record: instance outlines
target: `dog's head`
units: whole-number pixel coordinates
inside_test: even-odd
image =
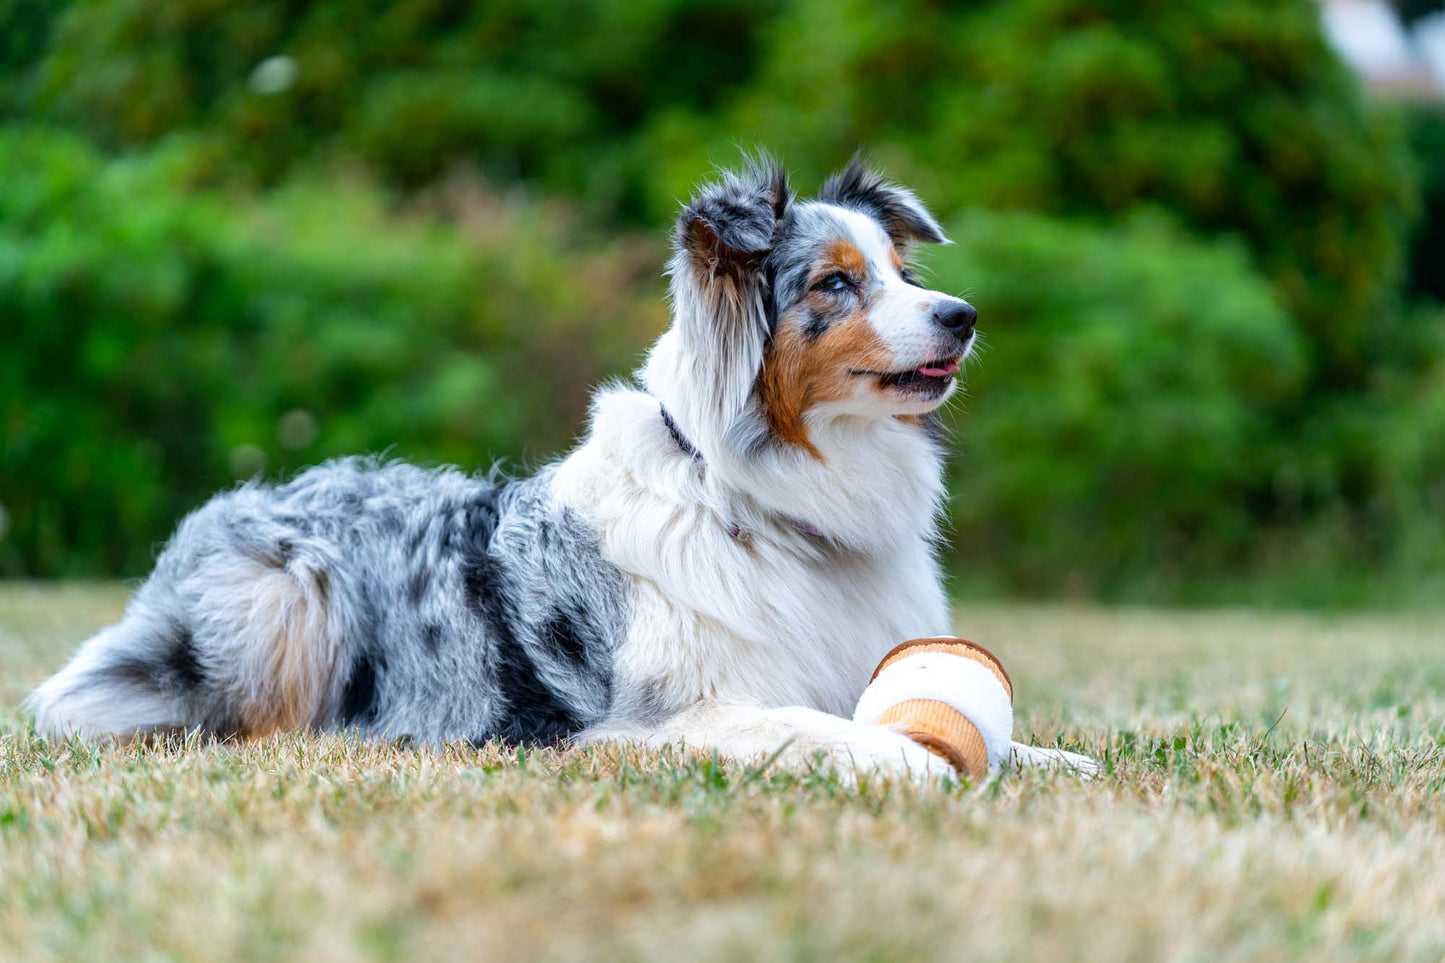
[[[955,390],[954,374],[974,344],[975,309],[964,300],[922,286],[907,264],[914,244],[947,242],[940,227],[912,192],[885,181],[856,160],[828,181],[816,199],[798,200],[791,194],[783,168],[764,160],[701,190],[685,207],[676,226],[671,274],[678,326],[700,377],[715,394],[716,412],[725,419],[756,412],[775,438],[818,455],[809,439],[809,426],[830,417],[881,418],[919,416],[941,405]]]

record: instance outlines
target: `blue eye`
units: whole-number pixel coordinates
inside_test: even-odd
[[[835,273],[826,277],[815,286],[818,289],[827,291],[833,293],[840,293],[850,289],[852,285],[848,278],[840,273]]]

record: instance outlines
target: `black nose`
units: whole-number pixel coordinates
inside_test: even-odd
[[[943,327],[950,330],[960,340],[967,340],[972,334],[977,318],[977,311],[970,303],[960,300],[951,300],[937,304],[934,309],[934,320]]]

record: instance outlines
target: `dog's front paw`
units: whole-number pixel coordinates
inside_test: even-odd
[[[1028,768],[1042,768],[1055,769],[1075,775],[1085,780],[1091,780],[1099,774],[1101,767],[1097,760],[1081,754],[1059,749],[1031,746],[1015,742],[1011,748],[1011,766],[1016,772]]]
[[[829,755],[838,773],[851,780],[861,776],[876,775],[905,778],[920,784],[929,784],[944,780],[957,781],[958,777],[952,766],[944,759],[900,733],[882,726],[862,726],[862,731],[834,749]]]

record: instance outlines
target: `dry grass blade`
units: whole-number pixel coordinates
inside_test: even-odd
[[[1093,784],[1036,772],[952,792],[870,780],[852,788],[822,770],[798,774],[763,764],[731,770],[706,756],[625,747],[520,753],[500,747],[418,750],[333,736],[287,736],[237,748],[178,738],[124,749],[38,742],[13,706],[90,629],[115,615],[125,595],[115,588],[0,588],[0,958],[29,959],[655,959],[781,959],[1438,960],[1445,955],[1445,643],[1438,620],[1420,616],[1328,618],[999,606],[960,611],[958,628],[1007,659],[1018,685],[1019,732],[1100,757],[1107,772]]]

